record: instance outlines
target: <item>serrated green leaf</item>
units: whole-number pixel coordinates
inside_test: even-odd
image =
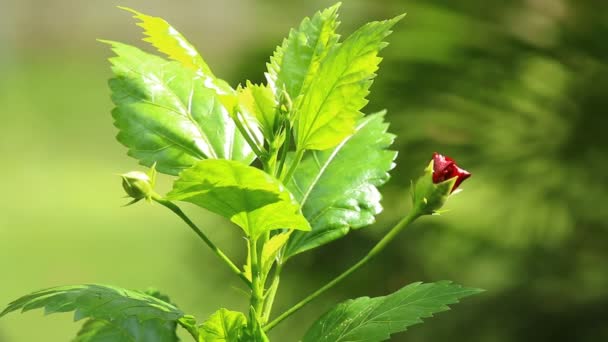
[[[277,104],[271,89],[267,86],[253,84],[247,80],[246,87],[237,89],[237,96],[240,110],[246,114],[246,117],[250,117],[255,118],[265,137],[269,138],[273,136],[277,125],[277,113],[276,108]]]
[[[177,322],[157,319],[149,319],[142,321],[136,317],[132,316],[126,318],[106,320],[102,319],[89,319],[82,327],[73,342],[149,342],[177,342],[179,340],[176,334]],[[156,290],[151,289],[144,292],[146,294],[170,304],[170,298]],[[187,318],[194,318],[191,316],[183,316],[178,320],[181,321]]]
[[[375,342],[388,340],[391,334],[404,331],[410,326],[421,323],[423,318],[432,317],[434,313],[450,310],[447,305],[457,303],[461,298],[480,293],[479,289],[465,288],[447,281],[433,283],[413,283],[388,296],[371,298],[365,297],[347,301],[330,310],[314,323],[303,338],[303,342],[343,342],[348,341]]]
[[[354,134],[333,149],[322,151],[311,151],[308,157],[303,160],[294,174],[288,187],[301,204],[304,216],[310,221],[312,232],[294,232],[285,250],[286,257],[320,246],[346,235],[351,228],[357,229],[372,224],[382,209],[380,202],[381,196],[377,188],[385,183],[389,178],[388,171],[392,169],[397,152],[386,149],[393,143],[394,135],[387,133],[388,124],[384,122],[384,112],[366,116],[359,121]]]
[[[199,75],[203,76],[205,86],[214,89],[218,94],[223,95],[232,93],[233,89],[224,81],[216,77],[194,46],[178,31],[162,18],[146,15],[130,8],[118,7],[134,14],[133,17],[139,20],[138,26],[142,27],[146,36],[143,40],[153,45],[159,52],[163,53],[172,59],[179,62],[183,65],[196,71]]]
[[[105,320],[125,319],[134,317],[141,321],[156,319],[163,321],[176,321],[183,316],[183,312],[173,305],[155,297],[144,293],[111,286],[91,284],[93,285],[80,285],[56,287],[35,292],[22,297],[10,303],[5,310],[0,313],[0,317],[6,314],[21,309],[23,312],[44,307],[45,314],[74,311],[74,317],[76,321],[85,318],[91,318]]]
[[[175,342],[179,341],[175,331],[177,325],[175,322],[152,319],[141,322],[136,317],[131,317],[120,320],[88,320],[83,326],[76,337],[72,342]]]
[[[174,183],[173,189],[168,195],[168,199],[185,201],[193,203],[229,219],[243,229],[248,236],[256,239],[263,233],[270,230],[286,228],[300,230],[310,230],[310,226],[302,214],[298,203],[287,189],[276,179],[256,168],[238,162],[226,160],[204,160],[196,163],[193,167],[182,172],[179,177]]]
[[[158,171],[174,175],[189,167],[199,160],[207,158],[224,158],[250,163],[255,157],[215,92],[205,87],[200,75],[176,62],[169,62],[159,57],[148,54],[134,47],[114,42],[105,42],[111,45],[117,56],[110,59],[113,65],[114,78],[110,80],[112,99],[116,106],[112,113],[116,125],[120,131],[117,138],[122,144],[129,148],[129,155],[136,157],[143,165],[150,166],[156,162]]]
[[[277,95],[284,88],[293,100],[298,97],[306,80],[312,78],[319,66],[320,62],[334,44],[338,41],[339,37],[335,32],[338,25],[337,14],[340,4],[337,4],[327,9],[316,13],[311,19],[305,18],[297,29],[292,29],[288,36],[276,50],[267,66],[268,68],[267,79]]]
[[[209,317],[199,328],[199,342],[240,342],[244,334],[244,330],[247,325],[247,318],[243,313],[239,312],[230,311],[226,309],[222,308]]]
[[[346,39],[343,43],[335,45],[323,60],[300,101],[296,103],[295,126],[296,145],[298,149],[322,150],[334,147],[354,132],[358,119],[363,115],[360,111],[368,102],[366,98],[381,59],[377,53],[388,44],[382,40],[391,33],[390,28],[403,17],[399,16],[393,19],[365,24]]]

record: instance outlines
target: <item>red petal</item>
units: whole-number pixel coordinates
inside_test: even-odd
[[[458,167],[453,159],[435,152],[433,155],[433,174],[432,178],[434,183],[439,183],[455,177],[457,178],[453,187],[452,192],[465,180],[472,175],[467,171]]]
[[[460,184],[465,180],[471,176],[471,175],[472,174],[465,170],[460,168],[456,165],[454,164],[452,173],[452,177],[456,176],[457,178],[455,183],[452,189],[452,193],[455,189],[457,189]]]
[[[452,177],[448,177],[450,167],[455,163],[453,159],[449,157],[447,157],[435,152],[433,155],[433,182],[436,183],[444,181]]]

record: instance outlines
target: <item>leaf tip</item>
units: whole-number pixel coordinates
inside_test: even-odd
[[[329,11],[333,13],[333,12],[337,12],[341,7],[343,3],[340,1],[338,2],[335,3],[335,4],[328,8],[328,12]]]
[[[118,5],[117,8],[131,13],[135,15],[136,16],[140,15],[141,13],[131,8],[124,6],[122,6]]]
[[[468,288],[468,289],[471,293],[473,295],[483,293],[487,291],[486,289],[478,288]]]

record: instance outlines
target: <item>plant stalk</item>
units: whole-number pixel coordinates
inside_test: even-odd
[[[257,321],[260,321],[263,313],[264,301],[264,284],[260,268],[261,267],[260,262],[258,250],[258,243],[257,239],[250,238],[249,243],[249,248],[251,267],[252,284],[251,291],[250,305],[254,309]],[[254,329],[253,325],[251,328]]]
[[[160,204],[169,209],[182,219],[209,248],[238,276],[246,283],[248,287],[251,287],[252,285],[243,272],[231,261],[229,257],[218,248],[189,218],[179,207],[170,201],[163,199],[159,197],[153,197],[153,200]]]
[[[287,172],[284,177],[280,178],[283,184],[288,184],[295,171],[299,165],[303,157],[305,150],[303,149],[298,149],[293,159]]]
[[[260,160],[264,163],[266,163],[266,154],[260,148],[253,138],[249,130],[248,131],[241,121],[239,116],[239,112],[236,112],[236,118],[232,121],[234,121],[237,128],[244,138],[252,150]]]
[[[422,214],[412,211],[395,225],[367,254],[355,264],[338,276],[296,304],[263,327],[265,332],[269,331],[282,321],[290,316],[323,293],[331,288],[356,271],[383,250],[401,231],[418,218]]]
[[[262,317],[265,322],[269,320],[271,312],[274,302],[278,289],[280,281],[280,276],[282,271],[283,263],[281,262],[277,262],[273,275],[272,281],[268,291],[265,299],[263,316]]]
[[[275,176],[278,177],[282,174],[285,161],[287,157],[287,153],[289,149],[291,142],[291,134],[292,136],[291,128],[290,124],[288,120],[286,120],[284,133],[285,135],[285,140],[282,146],[281,155],[279,159],[279,164]]]

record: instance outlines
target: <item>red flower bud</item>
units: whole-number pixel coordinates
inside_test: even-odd
[[[445,181],[452,178],[457,177],[453,187],[450,193],[457,189],[460,184],[472,175],[469,172],[457,166],[455,162],[452,158],[437,153],[433,153],[433,173],[432,177],[435,184]]]

